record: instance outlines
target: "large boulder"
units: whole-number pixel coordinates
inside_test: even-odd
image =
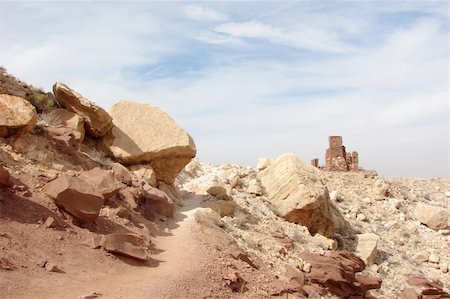
[[[148,260],[148,256],[147,253],[143,247],[143,240],[136,236],[131,234],[113,233],[115,234],[104,235],[101,241],[101,245],[106,251],[129,257],[142,261]]]
[[[104,136],[112,127],[112,118],[104,109],[96,105],[62,83],[54,83],[53,89],[56,99],[60,106],[83,117],[85,124],[86,133],[91,136],[97,138]]]
[[[307,227],[311,234],[319,233],[330,238],[334,233],[339,223],[341,217],[336,210],[330,201],[328,190],[322,182],[320,178],[320,171],[316,168],[301,161],[293,154],[284,154],[278,158],[269,166],[258,173],[258,177],[270,201],[272,210],[281,217],[285,218],[287,221],[297,223]]]
[[[15,135],[19,136],[28,132],[32,130],[35,125],[37,121],[37,114],[35,108],[27,101],[22,98],[14,96],[4,94],[0,94],[0,137],[4,137],[6,138]]]
[[[175,209],[173,201],[165,192],[151,186],[146,183],[143,188],[145,200],[145,204],[144,208],[149,210],[146,212],[155,213],[168,217],[173,217]]]
[[[105,170],[97,167],[87,171],[83,171],[80,176],[80,178],[87,182],[96,190],[102,194],[105,199],[108,199],[115,195],[120,189],[125,186],[117,180],[115,178],[112,172],[113,171]]]
[[[65,174],[61,174],[58,178],[46,184],[43,191],[54,200],[58,206],[81,221],[88,222],[95,220],[98,216],[100,211],[104,203],[104,199],[102,195],[95,190],[89,183],[79,178],[69,176]]]
[[[196,155],[196,148],[193,140],[189,134],[175,123],[167,114],[158,108],[150,105],[137,103],[129,101],[123,100],[113,106],[110,111],[114,125],[110,133],[102,139],[102,143],[105,149],[111,154],[113,158],[122,163],[127,165],[140,164],[149,164],[155,172],[158,181],[162,181],[168,184],[172,184],[178,174]]]
[[[343,252],[330,252],[323,256],[314,253],[304,252],[299,255],[303,260],[311,265],[311,271],[305,274],[306,280],[319,285],[323,287],[340,298],[348,298],[352,296],[359,296],[363,297],[366,292],[371,289],[379,289],[381,286],[381,279],[362,275],[357,273],[364,270],[365,266],[364,262],[354,254],[350,252]]]
[[[448,226],[449,212],[445,209],[440,207],[424,204],[419,202],[414,212],[416,218],[423,224],[424,224],[430,228],[435,230],[444,229]]]

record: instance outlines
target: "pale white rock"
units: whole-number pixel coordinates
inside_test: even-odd
[[[128,168],[132,175],[138,179],[146,182],[150,185],[154,187],[158,186],[157,185],[157,180],[155,172],[150,164],[137,164],[133,165]]]
[[[338,243],[336,240],[325,237],[319,234],[317,234],[313,237],[319,242],[320,245],[326,249],[331,250],[336,250],[338,247]]]
[[[229,175],[227,179],[228,184],[233,188],[238,184],[240,177],[238,174],[232,173],[234,174]]]
[[[448,264],[444,262],[440,262],[442,263],[439,263],[439,267],[442,272],[444,273],[448,273]]]
[[[445,192],[445,196],[448,197],[450,197],[450,192]]]
[[[258,158],[256,168],[261,171],[262,170],[268,167],[273,162],[272,159],[266,158]]]
[[[367,219],[365,215],[360,213],[361,214],[357,214],[356,219],[360,221],[365,221]]]
[[[281,217],[285,218],[287,221],[297,223],[307,227],[312,235],[319,233],[325,236],[330,237],[334,234],[336,227],[343,224],[342,216],[332,204],[330,200],[328,191],[321,179],[322,176],[321,171],[314,167],[301,161],[298,157],[293,154],[284,154],[279,157],[268,167],[258,173],[258,177],[271,205],[272,210]]]
[[[260,195],[264,194],[263,193],[262,189],[259,183],[256,179],[254,179],[249,182],[248,191],[248,193],[260,196]]]
[[[424,224],[430,228],[436,230],[442,229],[446,229],[448,225],[449,217],[449,212],[445,209],[440,207],[419,203],[416,207],[414,214],[417,220]]]
[[[362,202],[367,205],[369,205],[373,202],[372,201],[369,197],[366,197],[362,199]]]
[[[429,255],[428,260],[429,262],[434,263],[439,263],[440,259],[440,257],[436,254],[433,253]]]
[[[187,132],[176,124],[172,118],[160,109],[147,104],[143,104],[122,100],[113,106],[109,112],[113,119],[113,126],[110,133],[103,137],[101,141],[103,149],[109,153],[114,159],[126,165],[141,164],[149,164],[155,172],[157,181],[162,181],[168,184],[172,184],[179,173],[196,155],[196,148],[193,140]]]
[[[339,202],[340,200],[339,192],[338,190],[334,190],[330,192],[330,200],[335,202]]]
[[[303,264],[302,271],[306,273],[310,273],[311,271],[312,265],[310,263],[306,262]]]
[[[367,265],[373,265],[376,259],[378,250],[377,251],[377,246],[380,239],[381,238],[377,235],[373,233],[367,233],[363,234],[358,234],[357,237],[357,242],[356,253],[366,264]]]

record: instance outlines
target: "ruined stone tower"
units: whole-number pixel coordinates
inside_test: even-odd
[[[342,136],[329,136],[329,147],[326,151],[324,169],[330,171],[359,171],[359,159],[358,154],[355,150],[351,153],[347,153],[343,145],[342,140]],[[318,158],[311,161],[313,166],[318,167]]]

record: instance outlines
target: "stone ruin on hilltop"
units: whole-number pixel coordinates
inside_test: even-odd
[[[325,166],[319,166],[319,159],[317,158],[311,160],[311,164],[316,167],[329,171],[359,171],[359,161],[358,152],[354,151],[350,153],[351,152],[346,152],[345,146],[343,146],[342,140],[342,136],[329,136],[329,147],[326,151],[325,158]]]

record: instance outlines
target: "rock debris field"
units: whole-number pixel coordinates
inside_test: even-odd
[[[357,153],[328,158],[327,165],[338,165],[343,171],[332,171],[306,163],[294,154],[287,153],[277,157],[255,159],[255,167],[232,164],[212,165],[203,163],[195,158],[197,151],[194,139],[167,114],[159,108],[129,100],[120,100],[108,112],[63,83],[54,83],[53,92],[43,92],[1,70],[0,75],[0,298],[409,298],[450,298],[450,178],[382,178],[376,172],[359,169]],[[341,144],[341,136],[330,136],[332,142]]]

